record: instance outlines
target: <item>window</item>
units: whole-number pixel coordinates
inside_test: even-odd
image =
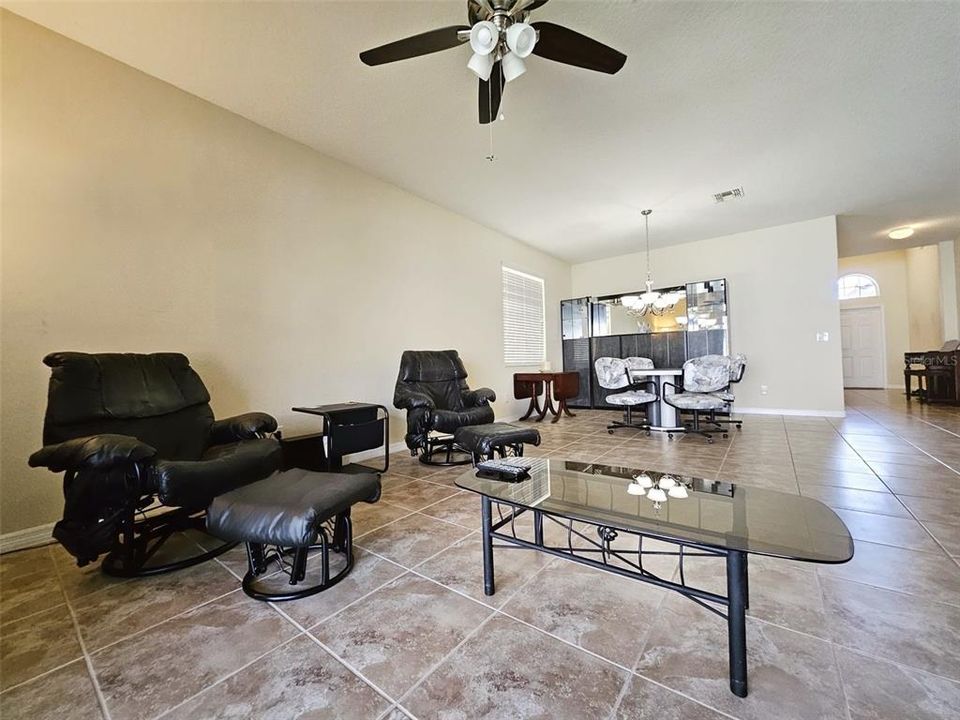
[[[838,283],[838,298],[842,300],[873,297],[879,296],[879,289],[878,285],[874,279],[866,275],[854,273],[845,275],[839,278]]]
[[[504,362],[508,365],[539,365],[545,358],[545,348],[544,281],[540,278],[505,267],[502,267],[502,293]]]

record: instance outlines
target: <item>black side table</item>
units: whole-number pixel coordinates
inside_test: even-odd
[[[389,410],[383,405],[356,402],[348,402],[311,407],[293,407],[293,411],[323,417],[323,430],[319,433],[280,439],[284,456],[284,467],[288,469],[295,467],[311,470],[334,472],[349,471],[355,467],[360,471],[369,471],[371,468],[349,465],[344,469],[343,456],[380,447],[384,448],[383,467],[375,472],[386,473],[389,466]]]

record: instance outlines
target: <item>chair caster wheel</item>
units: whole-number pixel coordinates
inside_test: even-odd
[[[649,437],[651,436],[651,432],[649,430],[645,431],[645,437]]]
[[[673,440],[673,434],[669,434],[668,432],[668,438],[669,440]]]
[[[713,444],[714,442],[715,441],[711,438],[708,438],[707,441],[708,444]]]
[[[736,428],[738,431],[743,429],[742,428],[741,425],[738,424],[736,427]]]
[[[722,437],[726,439],[727,437],[728,439],[728,433],[723,433]]]
[[[608,434],[612,435],[614,434],[614,430],[613,429],[609,429],[607,430]]]

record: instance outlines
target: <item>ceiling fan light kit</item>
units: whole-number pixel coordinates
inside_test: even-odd
[[[369,67],[447,50],[468,42],[473,52],[466,65],[479,79],[479,120],[482,125],[498,119],[504,86],[527,71],[524,59],[532,55],[593,71],[614,74],[622,68],[626,60],[625,55],[595,40],[562,26],[547,22],[527,23],[530,13],[546,5],[549,0],[466,0],[469,25],[444,27],[399,40],[360,53],[360,60]]]
[[[487,81],[489,80],[494,63],[494,57],[490,54],[486,54],[474,53],[471,57],[467,67],[482,80]]]

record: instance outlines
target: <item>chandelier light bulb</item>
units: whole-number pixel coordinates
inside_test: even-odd
[[[506,42],[509,49],[520,58],[526,58],[531,54],[537,41],[536,30],[527,23],[519,22],[510,26],[506,31]]]
[[[470,46],[476,54],[483,55],[487,55],[491,54],[498,44],[499,38],[499,30],[493,22],[487,21],[479,21],[471,28],[470,35]]]
[[[643,488],[649,488],[653,486],[653,482],[651,478],[647,473],[643,472],[633,477],[634,482]]]
[[[658,484],[661,488],[668,489],[672,488],[678,484],[676,480],[672,476],[668,475],[663,475],[660,479]]]
[[[634,481],[628,484],[627,489],[628,494],[637,496],[641,496],[645,495],[646,491],[640,484]]]
[[[647,492],[647,497],[652,501],[656,503],[661,503],[667,501],[667,496],[666,492],[658,487],[654,487]]]

